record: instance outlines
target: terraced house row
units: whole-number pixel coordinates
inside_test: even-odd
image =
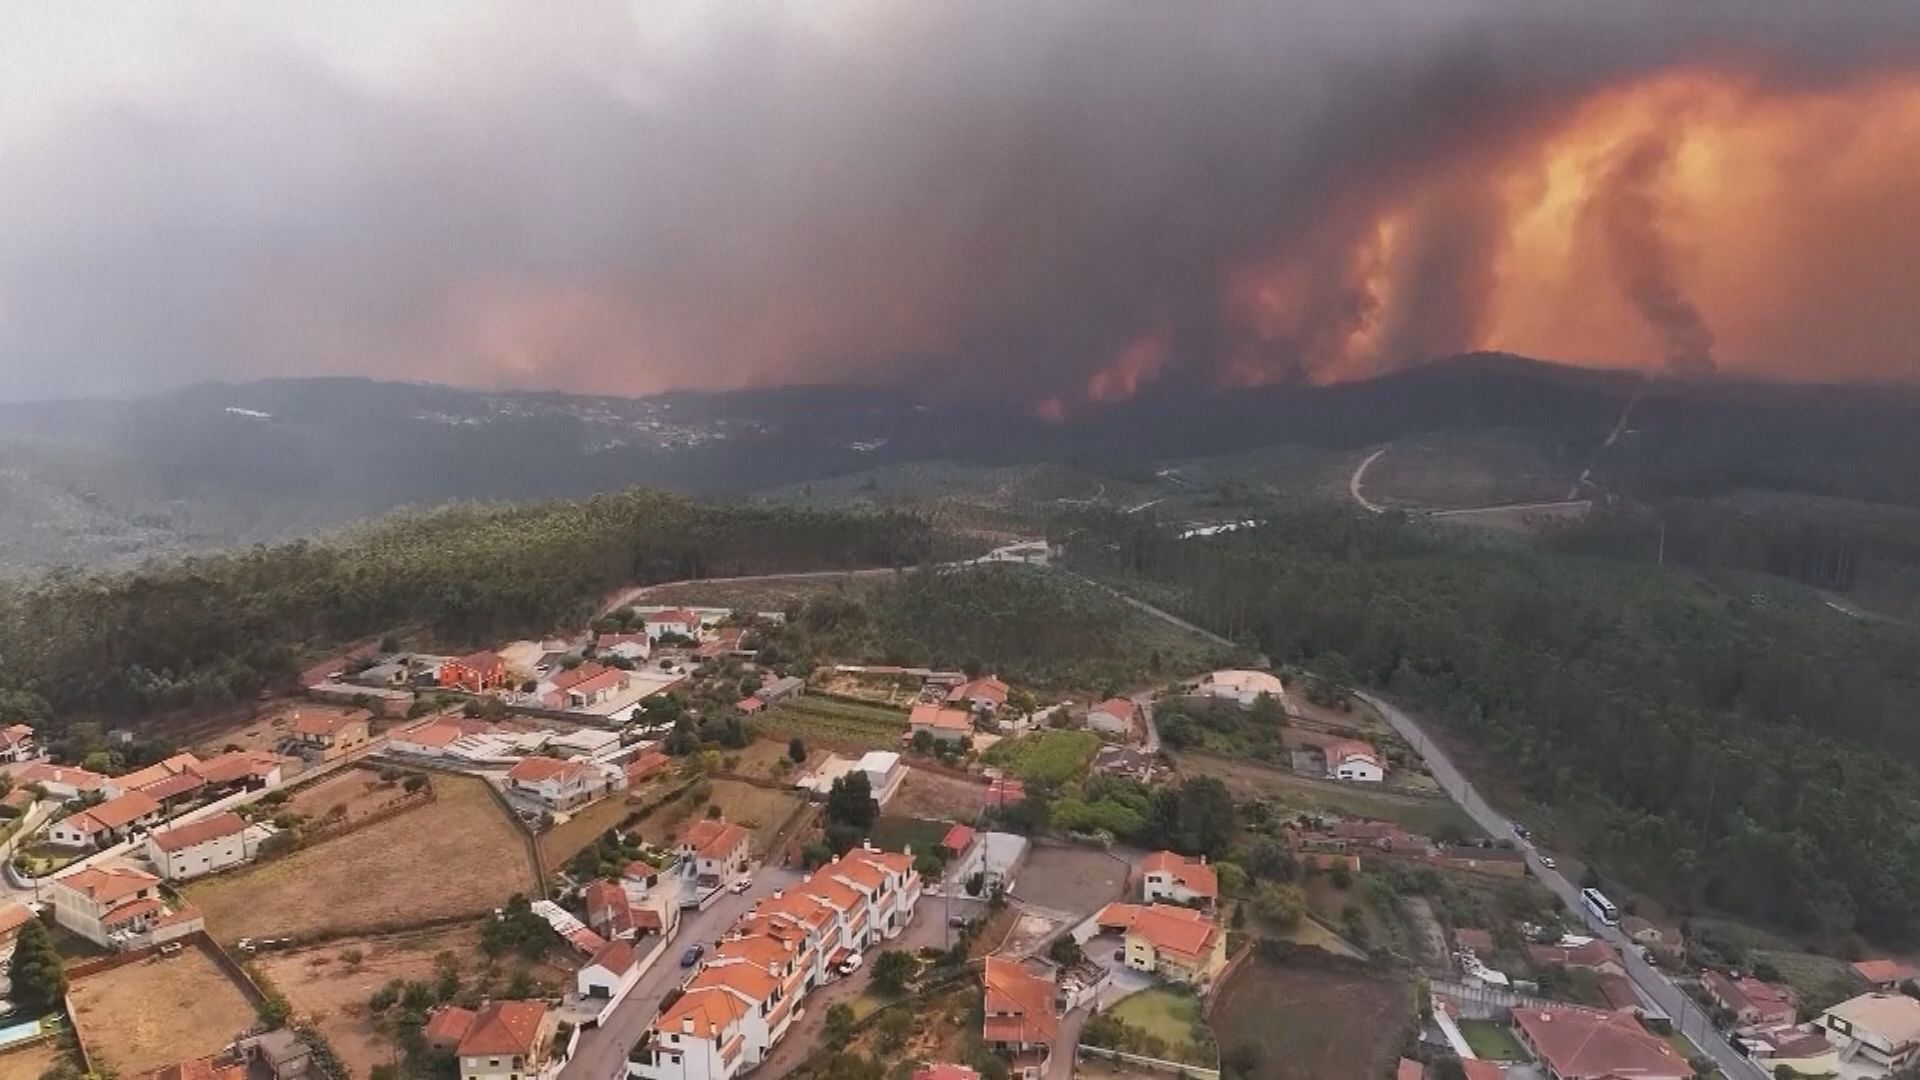
[[[818,869],[794,889],[762,900],[730,930],[677,996],[671,996],[631,1054],[628,1069],[633,1080],[729,1080],[761,1062],[802,1012],[806,994],[833,978],[848,960],[882,941],[895,938],[909,926],[922,890],[910,851],[892,854],[863,846]]]

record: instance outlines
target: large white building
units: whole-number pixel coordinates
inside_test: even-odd
[[[1841,1059],[1873,1064],[1889,1071],[1902,1068],[1920,1059],[1920,1001],[1898,993],[1873,992],[1858,996],[1830,1007],[1816,1021],[1836,1047],[1841,1048]]]
[[[146,853],[149,860],[168,881],[183,881],[241,864],[253,856],[256,846],[248,843],[248,824],[235,813],[223,812],[190,823],[156,831],[147,836]]]
[[[869,751],[858,762],[856,768],[866,775],[873,797],[878,804],[884,807],[897,791],[907,772],[899,753],[887,751]]]

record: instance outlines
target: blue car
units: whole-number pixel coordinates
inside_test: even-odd
[[[684,951],[680,959],[680,967],[689,969],[699,963],[705,952],[705,945],[696,944]]]

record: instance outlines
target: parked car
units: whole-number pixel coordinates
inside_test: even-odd
[[[861,954],[855,953],[842,962],[837,969],[840,974],[844,976],[850,975],[859,970],[863,964],[863,958]]]
[[[691,968],[700,962],[706,950],[705,946],[701,944],[695,944],[683,952],[680,961],[681,968]]]
[[[752,885],[752,877],[749,875],[736,880],[730,887],[730,892],[734,894],[742,894],[748,891]]]
[[[962,915],[951,915],[948,921],[950,926],[956,928],[964,928],[972,924],[972,920],[966,916]]]

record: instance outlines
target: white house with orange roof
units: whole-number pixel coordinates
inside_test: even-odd
[[[838,949],[841,938],[840,912],[826,904],[796,892],[778,892],[760,902],[735,928],[743,935],[764,935],[792,944],[806,986],[810,989],[827,981],[829,973],[826,960],[831,951]]]
[[[49,797],[65,801],[72,801],[97,792],[102,793],[109,780],[106,776],[77,767],[52,765],[44,762],[34,762],[12,773],[17,785],[40,787]]]
[[[872,917],[872,929],[876,938],[891,940],[904,931],[911,920],[921,894],[922,879],[915,869],[911,848],[902,853],[886,852],[867,845],[850,851],[833,865],[838,868],[837,876],[850,883],[857,883],[867,894]]]
[[[983,963],[983,1040],[987,1047],[1008,1060],[1011,1075],[1022,1080],[1040,1080],[1047,1075],[1052,1045],[1058,1030],[1058,1018],[1055,1012],[1055,983],[1016,960],[989,955]]]
[[[613,940],[602,946],[576,971],[576,990],[582,1001],[598,1009],[600,1019],[626,998],[646,969],[631,941]]]
[[[657,642],[664,636],[673,635],[690,639],[698,637],[701,626],[701,619],[694,611],[683,609],[667,609],[650,613],[645,616],[645,628],[650,641]]]
[[[0,762],[18,762],[27,761],[37,757],[42,753],[36,741],[34,729],[26,724],[12,724],[0,730]]]
[[[689,825],[682,837],[679,847],[682,877],[692,879],[696,888],[709,889],[727,884],[748,870],[751,850],[751,835],[745,828],[721,819],[702,819]]]
[[[459,1063],[459,1075],[466,1080],[537,1080],[557,1074],[559,1064],[552,1052],[558,1019],[542,1001],[504,1000],[485,1003],[475,1013],[454,1051]]]
[[[139,829],[158,823],[164,816],[164,809],[160,803],[144,792],[132,791],[77,812],[53,823],[47,834],[50,843],[70,848],[92,848],[110,845]]]
[[[709,977],[705,971],[694,977],[683,994],[658,1015],[628,1056],[628,1074],[636,1080],[730,1080],[760,1062],[771,1041],[750,1045],[750,1036],[765,1038],[767,1016],[777,1005],[755,995],[772,982],[763,976],[755,980],[749,969],[736,968],[731,976]],[[785,1010],[790,1020],[791,1006]]]
[[[1097,733],[1125,737],[1132,735],[1139,725],[1138,717],[1139,709],[1135,702],[1123,697],[1114,697],[1091,708],[1086,717],[1086,725],[1088,729]]]
[[[905,738],[910,738],[924,731],[937,741],[957,742],[970,736],[973,731],[972,716],[967,710],[923,703],[912,706],[909,716],[909,729]]]
[[[1355,782],[1383,782],[1386,772],[1385,760],[1374,746],[1364,741],[1346,739],[1327,743],[1322,747],[1326,762],[1327,778]]]
[[[833,968],[867,943],[896,935],[912,916],[912,904],[920,895],[910,856],[861,848],[823,867],[792,891],[780,891],[760,901],[723,937],[679,997],[657,1017],[630,1056],[628,1070],[633,1080],[728,1080],[759,1064],[786,1033],[807,994],[825,982]]]
[[[528,757],[517,763],[506,775],[507,788],[514,793],[557,809],[573,807],[604,795],[611,789],[611,777],[590,762],[582,760],[563,760],[545,757]]]
[[[1205,857],[1191,858],[1172,851],[1159,851],[1148,856],[1141,864],[1143,898],[1149,904],[1162,901],[1189,906],[1199,905],[1211,909],[1218,901],[1218,878],[1215,868],[1207,863]]]
[[[147,836],[146,853],[149,860],[167,880],[183,881],[244,863],[257,852],[257,843],[249,844],[248,824],[234,812],[222,812],[185,824],[152,832]]]
[[[169,940],[203,928],[204,920],[194,908],[175,910],[168,907],[160,892],[160,878],[138,871],[113,868],[88,867],[55,879],[42,886],[41,893],[52,906],[56,923],[104,948],[135,947]]]
[[[958,684],[948,691],[946,701],[951,705],[963,705],[976,712],[992,714],[1007,703],[1009,692],[1009,685],[994,675],[987,675]]]

